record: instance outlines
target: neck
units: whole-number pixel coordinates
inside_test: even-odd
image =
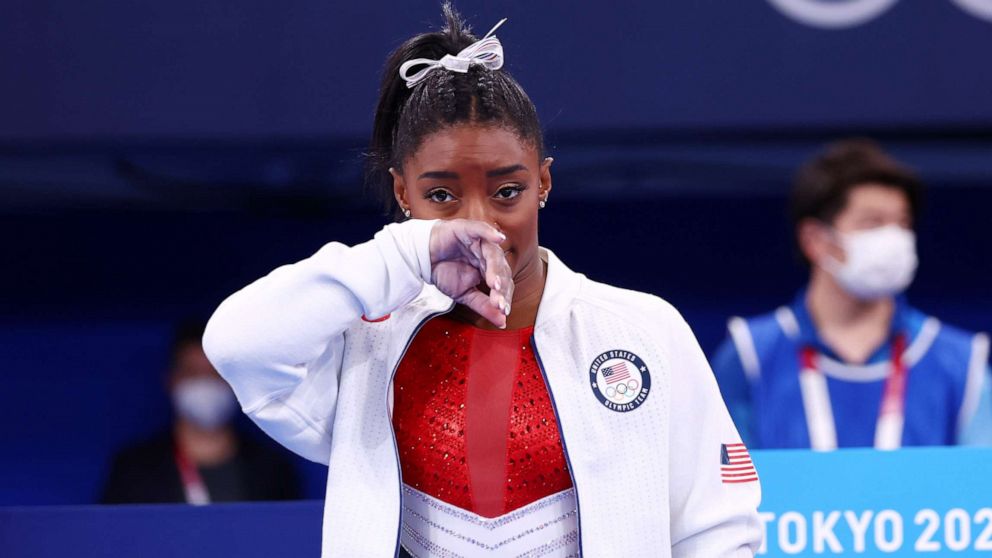
[[[217,465],[233,458],[237,450],[236,438],[231,427],[225,426],[215,429],[204,429],[183,418],[178,418],[174,428],[174,434],[176,442],[188,459],[197,465],[206,466]]]
[[[846,360],[856,362],[865,362],[874,350],[886,340],[890,329],[895,307],[894,300],[890,297],[874,300],[862,300],[847,293],[828,272],[816,267],[812,274],[806,300],[811,317],[821,338],[840,356]]]
[[[526,328],[534,325],[545,285],[546,273],[546,264],[535,251],[535,257],[521,268],[514,276],[514,292],[511,307],[511,313],[507,318],[506,330]],[[494,325],[468,308],[459,305],[452,312],[452,316],[456,319],[473,325],[482,329],[497,329]]]

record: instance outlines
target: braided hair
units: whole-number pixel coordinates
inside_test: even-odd
[[[398,71],[404,62],[417,58],[439,59],[448,54],[454,55],[478,40],[448,2],[441,7],[447,24],[441,31],[419,34],[407,40],[387,58],[382,78],[370,145],[366,162],[366,187],[379,197],[387,212],[398,220],[402,215],[394,197],[390,166],[401,171],[403,161],[417,150],[424,138],[435,132],[459,123],[481,124],[502,127],[514,133],[522,140],[536,147],[540,156],[544,154],[543,135],[534,104],[513,77],[504,70],[491,70],[479,64],[472,64],[466,74],[439,69],[431,72],[413,88],[408,88]]]

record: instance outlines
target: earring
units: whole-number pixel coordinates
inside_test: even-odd
[[[546,201],[544,200],[540,200],[539,203],[539,207],[540,209],[544,209],[546,206]]]
[[[405,209],[403,209],[403,213],[406,218],[411,218],[411,210],[407,208]]]

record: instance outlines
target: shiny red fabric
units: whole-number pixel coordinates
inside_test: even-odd
[[[485,517],[499,516],[572,486],[551,401],[531,345],[532,328],[508,331],[483,330],[442,316],[428,322],[415,338],[399,366],[394,381],[394,424],[404,483],[441,500]]]

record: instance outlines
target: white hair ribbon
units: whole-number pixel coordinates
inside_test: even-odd
[[[467,73],[471,64],[481,64],[490,70],[499,70],[503,65],[503,51],[501,42],[492,34],[508,19],[504,18],[497,23],[482,39],[470,45],[454,56],[447,54],[439,60],[424,58],[413,59],[405,62],[400,67],[399,74],[406,83],[407,87],[411,88],[421,81],[432,71],[440,67],[459,73]],[[427,66],[412,74],[408,75],[411,68],[422,65]]]

